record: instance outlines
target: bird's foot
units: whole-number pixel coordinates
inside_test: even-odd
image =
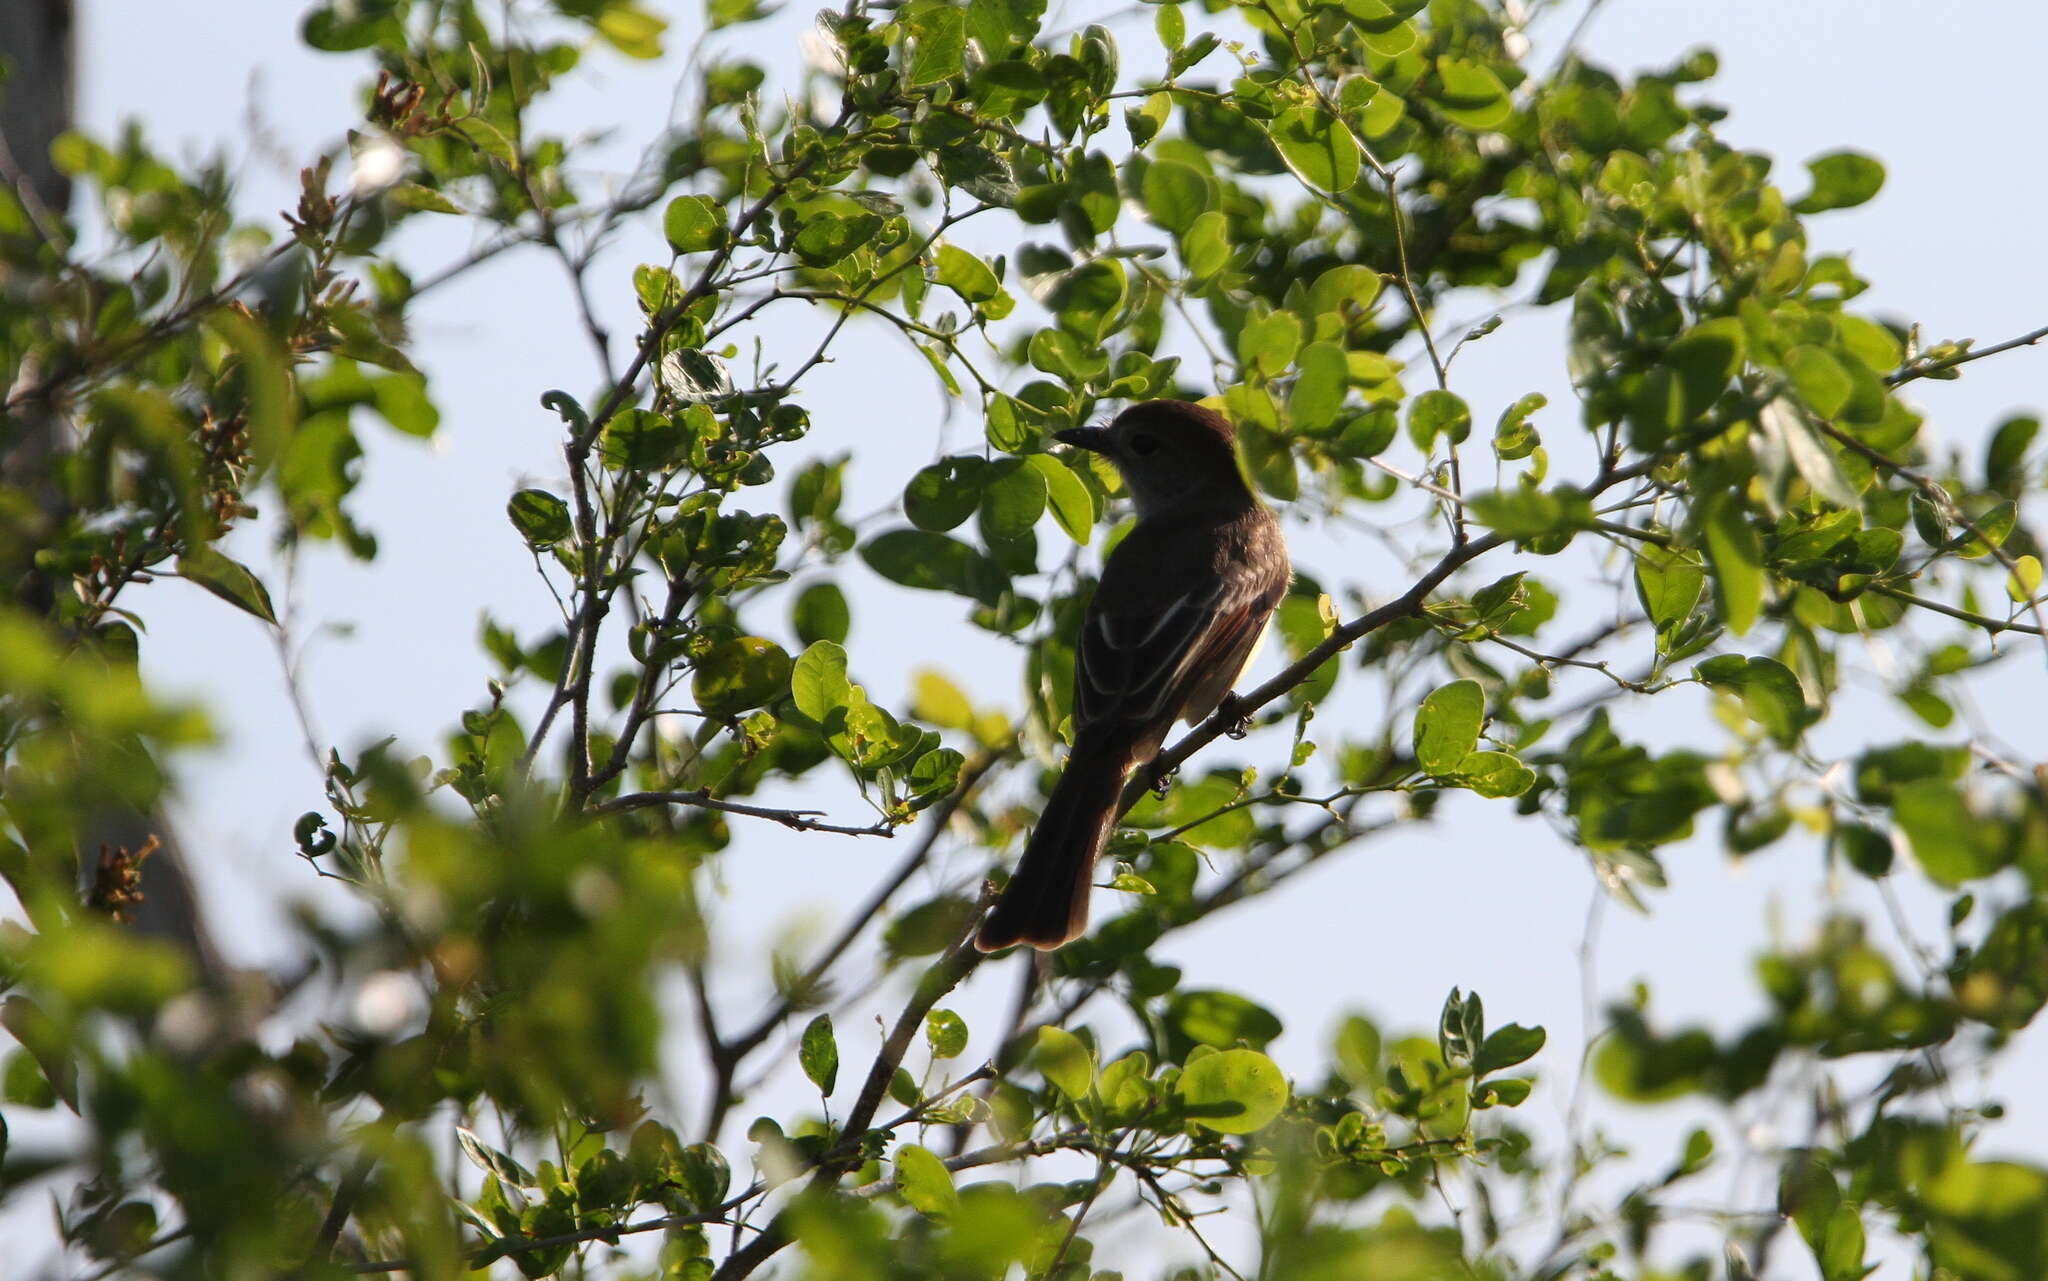
[[[1249,733],[1252,726],[1252,711],[1244,706],[1235,693],[1225,695],[1218,707],[1217,714],[1227,722],[1222,732],[1233,740],[1241,740]]]
[[[1159,799],[1164,800],[1170,790],[1172,781],[1179,771],[1177,766],[1160,769],[1156,769],[1152,772],[1148,786],[1153,795]]]

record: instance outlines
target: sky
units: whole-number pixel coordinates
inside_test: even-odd
[[[1312,1071],[1340,1014],[1364,1009],[1387,1028],[1428,1029],[1451,986],[1483,992],[1491,1020],[1548,1026],[1542,1088],[1521,1119],[1557,1136],[1588,1009],[1648,982],[1659,1021],[1733,1028],[1761,1013],[1746,961],[1773,941],[1800,940],[1831,901],[1884,918],[1866,884],[1828,881],[1810,840],[1734,865],[1706,838],[1675,848],[1666,860],[1672,883],[1644,916],[1608,903],[1588,933],[1595,888],[1581,857],[1498,805],[1460,797],[1427,826],[1414,825],[1161,945],[1194,986],[1225,986],[1257,996],[1288,1025],[1272,1052],[1291,1071]],[[1667,66],[1696,44],[1717,49],[1722,70],[1705,95],[1733,109],[1721,136],[1778,158],[1778,181],[1796,193],[1801,160],[1846,146],[1882,157],[1889,180],[1873,204],[1814,221],[1815,244],[1851,251],[1873,311],[1919,319],[1929,337],[2004,338],[2047,323],[2048,267],[2038,229],[2047,177],[2029,133],[2048,8],[2020,1],[1971,5],[1968,20],[1930,21],[1924,8],[1824,0],[1679,5],[1663,0],[1609,0],[1582,34],[1586,57],[1623,70]],[[512,490],[560,476],[559,422],[537,402],[551,386],[584,395],[594,379],[559,270],[536,256],[509,259],[430,298],[415,318],[415,339],[446,416],[431,445],[367,428],[370,454],[357,511],[385,548],[371,566],[312,553],[290,593],[292,634],[318,741],[355,751],[388,732],[427,752],[461,708],[482,702],[488,668],[474,640],[484,611],[535,634],[552,608],[502,514]],[[297,44],[298,6],[271,0],[139,5],[82,1],[80,123],[96,134],[136,117],[160,148],[192,159],[225,147],[252,212],[288,205],[297,167],[356,119],[360,65]],[[291,822],[322,799],[268,629],[179,583],[150,587],[148,676],[207,705],[222,733],[220,746],[182,761],[176,817],[230,959],[264,965],[288,954],[287,903],[345,910],[291,853]],[[807,380],[816,449],[887,455],[879,465],[856,462],[850,511],[881,507],[908,473],[897,460],[979,440],[974,413],[945,405],[914,353],[857,329],[838,360]],[[730,898],[719,941],[744,958],[763,941],[830,928],[833,903],[855,897],[899,857],[902,845],[806,837],[748,828],[720,869]],[[892,589],[855,568],[855,675],[899,705],[918,666],[940,666],[980,698],[1018,707],[1022,653],[970,627],[953,599]],[[552,111],[553,127],[608,134],[593,165],[622,171],[668,117],[678,60],[648,66],[594,51]],[[1483,420],[1527,390],[1547,391],[1560,429],[1570,411],[1557,316],[1522,314],[1460,357],[1455,385]],[[1970,453],[2003,415],[2042,404],[2047,348],[1978,363],[1959,382],[1916,387],[1936,438]],[[1406,585],[1377,543],[1291,523],[1298,563],[1326,580],[1362,578],[1384,597]],[[652,222],[629,233],[597,276],[615,333],[634,332],[626,267],[666,256]],[[1662,1165],[1698,1114],[1607,1105],[1595,1115]],[[800,3],[728,40],[762,61],[790,66],[810,9]],[[2048,1154],[2048,1106],[2006,1086],[2009,1115],[1995,1142]],[[1066,4],[1048,14],[1048,30],[1108,19],[1130,46],[1149,41],[1149,10]],[[953,1002],[975,1027],[994,1021],[1014,978],[998,965]],[[2003,664],[1991,708],[2046,696],[2038,652]],[[1696,690],[1691,704],[1646,719],[1648,736],[1719,735]],[[1899,730],[1875,709],[1846,716],[1818,753],[1852,756],[1862,736]],[[1768,1169],[1752,1160],[1713,1188],[1744,1207],[1769,1205]],[[468,242],[424,226],[400,242],[409,263],[447,261]],[[1906,894],[1905,917],[1923,940],[1939,938],[1944,899]],[[2030,1032],[2010,1057],[2009,1082],[2048,1068],[2048,1038]],[[2024,760],[2048,759],[2048,734],[2038,721],[2006,729]],[[694,6],[654,3],[672,22],[671,51],[686,48],[700,21]],[[1537,31],[1537,67],[1579,10],[1566,4]],[[845,788],[826,801],[842,821],[866,821]],[[252,531],[235,550],[262,564],[262,534]],[[721,990],[746,1006],[746,977],[728,975]],[[681,1061],[673,1084],[688,1099],[693,1069]],[[860,1058],[859,1032],[844,1032],[848,1058]],[[1716,1120],[1725,1149],[1744,1137]]]

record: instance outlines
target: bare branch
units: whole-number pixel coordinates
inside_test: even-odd
[[[852,836],[871,836],[894,837],[894,826],[885,821],[864,826],[842,825],[822,821],[817,817],[822,811],[783,809],[746,804],[712,797],[708,788],[692,791],[675,791],[630,793],[593,806],[591,812],[597,814],[617,813],[663,805],[681,805],[771,820],[793,830],[824,832]]]

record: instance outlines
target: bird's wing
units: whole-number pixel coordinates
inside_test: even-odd
[[[1205,715],[1209,708],[1188,709],[1190,697],[1220,683],[1210,701],[1212,707],[1240,673],[1286,585],[1252,573],[1220,573],[1213,564],[1215,550],[1188,530],[1177,537],[1139,539],[1146,531],[1142,525],[1117,549],[1085,617],[1077,653],[1074,710],[1075,737],[1122,722],[1161,731],[1186,710]]]

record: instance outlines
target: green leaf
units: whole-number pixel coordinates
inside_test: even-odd
[[[1124,120],[1134,148],[1143,149],[1164,127],[1171,115],[1171,97],[1166,91],[1151,93],[1140,105],[1124,109]]]
[[[912,1208],[926,1217],[944,1218],[959,1212],[960,1202],[951,1174],[937,1155],[917,1144],[900,1144],[895,1151],[897,1191]]]
[[[1262,1049],[1282,1033],[1281,1020],[1267,1009],[1235,993],[1212,989],[1184,989],[1174,994],[1165,1013],[1166,1027],[1190,1043],[1229,1048],[1248,1043],[1251,1047]]]
[[[967,1024],[957,1013],[944,1009],[935,1009],[926,1016],[925,1028],[928,1045],[934,1058],[954,1058],[965,1052],[970,1034]]]
[[[1289,396],[1289,415],[1298,430],[1314,434],[1321,433],[1335,424],[1347,393],[1349,373],[1345,350],[1336,342],[1313,342],[1301,350],[1297,360],[1299,372]]]
[[[890,921],[883,934],[884,948],[891,957],[905,958],[933,955],[957,943],[980,915],[974,901],[958,895],[942,895],[919,904]]]
[[[801,1037],[798,1054],[800,1066],[807,1077],[823,1096],[829,1097],[834,1090],[839,1063],[839,1053],[829,1013],[820,1013],[807,1025]]]
[[[1115,259],[1096,259],[1081,264],[1063,275],[1047,296],[1046,303],[1055,314],[1061,328],[1089,343],[1098,342],[1110,331],[1126,299],[1127,283],[1123,265]]]
[[[1276,377],[1292,363],[1303,339],[1303,327],[1299,318],[1289,312],[1279,311],[1246,321],[1239,334],[1237,347],[1240,363],[1268,377]]]
[[[1220,37],[1214,33],[1205,31],[1198,34],[1194,40],[1185,46],[1174,51],[1169,58],[1167,75],[1169,80],[1177,77],[1198,64],[1221,44]]]
[[[1662,364],[1674,372],[1679,398],[1676,425],[1688,425],[1706,414],[1740,368],[1745,352],[1744,332],[1739,321],[1729,316],[1706,320],[1677,338],[1665,352]]]
[[[1860,496],[1848,484],[1831,449],[1822,439],[1801,407],[1787,397],[1779,396],[1764,405],[1758,415],[1758,427],[1766,436],[1781,443],[1799,474],[1816,493],[1838,507],[1856,511],[1861,505]]]
[[[1504,1106],[1514,1107],[1525,1101],[1533,1089],[1533,1082],[1525,1078],[1500,1078],[1488,1082],[1474,1091],[1474,1107]]]
[[[1781,746],[1791,747],[1810,718],[1802,686],[1791,669],[1774,659],[1736,655],[1721,655],[1698,664],[1694,674],[1711,687],[1728,690],[1739,697],[1748,716],[1764,728]]]
[[[851,698],[852,688],[847,675],[847,653],[841,645],[831,639],[821,639],[812,643],[794,663],[790,679],[792,700],[799,711],[815,723],[825,725],[833,712],[846,706]]]
[[[929,84],[957,75],[962,71],[966,33],[966,11],[942,0],[932,0],[912,8],[908,27],[916,46],[909,73],[909,83],[913,86]]]
[[[570,514],[565,501],[549,492],[538,489],[526,489],[517,492],[508,503],[508,515],[526,543],[533,550],[544,550],[569,537],[571,532]]]
[[[787,692],[792,673],[791,657],[777,644],[761,637],[742,636],[717,643],[697,660],[692,682],[693,695],[700,709],[714,716],[730,716],[773,701]]]
[[[1170,52],[1180,49],[1185,41],[1185,19],[1177,3],[1160,6],[1155,18],[1155,31],[1164,49]]]
[[[1344,0],[1342,7],[1347,17],[1367,35],[1381,36],[1403,29],[1408,18],[1427,7],[1428,0]]]
[[[1421,449],[1428,451],[1439,436],[1447,437],[1451,444],[1461,443],[1468,437],[1471,425],[1471,412],[1465,401],[1455,393],[1442,389],[1430,389],[1413,398],[1408,409],[1408,429],[1411,440]]]
[[[978,42],[991,61],[1003,59],[1014,45],[1031,42],[1038,32],[1040,18],[1044,11],[1044,0],[970,0],[966,17],[967,32]]]
[[[1764,586],[1761,542],[1738,503],[1724,495],[1714,495],[1704,503],[1699,518],[1707,562],[1713,571],[1711,578],[1719,611],[1729,630],[1737,636],[1744,635],[1760,616]]]
[[[1485,699],[1481,686],[1475,680],[1461,679],[1439,687],[1424,699],[1415,716],[1414,739],[1416,759],[1423,770],[1432,775],[1451,774],[1476,746],[1484,719]]]
[[[1993,851],[1985,847],[1959,787],[1946,779],[1921,779],[1901,784],[1892,790],[1893,814],[1907,837],[1915,858],[1929,877],[1942,886],[1952,888],[1997,871],[2000,864]]]
[[[792,626],[798,640],[808,646],[820,641],[843,643],[850,632],[850,610],[842,590],[833,582],[818,582],[805,587],[797,596],[792,606]]]
[[[1815,1251],[1824,1281],[1862,1281],[1871,1269],[1864,1267],[1866,1237],[1859,1210],[1855,1204],[1845,1202],[1837,1206],[1827,1223],[1823,1245]]]
[[[2008,596],[2017,603],[2025,604],[2039,595],[2043,579],[2043,568],[2041,560],[2032,554],[2013,557],[2012,567],[2007,576],[2006,589]]]
[[[1293,452],[1286,440],[1263,428],[1251,427],[1240,432],[1237,438],[1238,449],[1245,466],[1251,477],[1264,492],[1284,502],[1291,502],[1299,496],[1299,477]]]
[[[1688,553],[1645,543],[1637,551],[1634,574],[1638,596],[1650,620],[1662,635],[1686,620],[1697,604],[1706,581],[1705,569]]]
[[[966,730],[972,728],[974,717],[973,707],[966,694],[955,684],[938,671],[927,668],[918,671],[914,677],[912,706],[914,714],[921,720],[944,728]]]
[[[905,488],[903,501],[905,516],[921,530],[941,532],[954,528],[966,520],[981,505],[983,488],[988,475],[988,464],[978,457],[953,455],[920,469]]]
[[[264,585],[248,568],[210,546],[203,546],[177,558],[177,571],[180,576],[267,623],[277,624],[271,600]]]
[[[1497,423],[1493,446],[1496,456],[1503,461],[1516,461],[1531,455],[1540,444],[1540,436],[1528,422],[1529,417],[1547,404],[1547,397],[1541,393],[1528,393],[1521,397],[1503,413]]]
[[[1987,486],[2010,491],[2022,482],[2024,457],[2041,428],[2040,419],[2031,416],[2017,415],[2003,421],[1994,432],[1986,448],[1984,467]]]
[[[664,233],[672,250],[679,255],[715,249],[723,243],[727,231],[721,206],[710,197],[699,195],[682,195],[672,200],[665,210],[663,223]]]
[[[1521,540],[1590,527],[1593,517],[1590,503],[1583,494],[1571,489],[1546,491],[1518,487],[1478,494],[1466,501],[1467,513],[1487,527],[1509,537]]]
[[[1506,122],[1512,113],[1512,104],[1505,86],[1491,68],[1470,60],[1441,56],[1435,61],[1442,84],[1442,92],[1438,105],[1443,114],[1455,123],[1472,130],[1492,130]]]
[[[1043,1077],[1068,1097],[1078,1099],[1086,1096],[1093,1081],[1094,1071],[1092,1057],[1086,1046],[1070,1032],[1049,1025],[1038,1028],[1034,1052],[1034,1063]]]
[[[1310,187],[1327,192],[1347,191],[1357,180],[1361,162],[1358,147],[1350,132],[1316,105],[1283,111],[1269,126],[1269,135],[1287,166]]]
[[[1499,799],[1515,797],[1527,791],[1535,782],[1535,772],[1511,754],[1495,751],[1471,751],[1460,760],[1448,778],[1484,797]]]
[[[1202,1056],[1183,1067],[1176,1089],[1191,1119],[1205,1128],[1226,1134],[1248,1134],[1263,1128],[1279,1116],[1289,1101],[1290,1091],[1285,1075],[1269,1057],[1252,1049],[1229,1049]]]
[[[1873,198],[1883,186],[1885,175],[1884,165],[1873,157],[1852,151],[1841,151],[1823,155],[1807,163],[1812,181],[1812,190],[1793,205],[1800,214],[1809,214],[1859,205]]]
[[[1811,345],[1802,345],[1792,349],[1786,356],[1786,368],[1805,405],[1821,418],[1834,418],[1848,402],[1855,388],[1848,372],[1827,350]]]
[[[1004,459],[989,469],[989,477],[982,489],[979,513],[979,526],[984,540],[991,545],[1019,538],[1031,531],[1046,509],[1048,486],[1044,473],[1022,459]]]
[[[1391,406],[1379,406],[1349,420],[1338,434],[1337,449],[1346,456],[1354,458],[1368,458],[1376,456],[1391,444],[1399,429],[1399,418]]]
[[[977,256],[952,244],[942,244],[937,251],[936,282],[952,289],[970,303],[991,300],[1003,291],[993,270]]]
[[[234,351],[238,359],[240,388],[247,405],[246,421],[251,470],[266,474],[280,458],[298,421],[298,405],[291,379],[291,358],[264,322],[248,311],[223,309],[208,313],[204,324]]]
[[[1047,77],[1039,68],[1021,60],[1010,60],[990,64],[977,74],[971,95],[978,98],[983,112],[993,117],[1014,119],[1020,117],[1031,107],[1044,100],[1050,87]]]
[[[809,214],[792,242],[795,253],[809,267],[829,267],[861,248],[869,246],[883,225],[883,219],[876,214],[860,213],[844,216],[826,211],[817,211]]]
[[[662,53],[660,37],[667,27],[666,19],[630,3],[615,3],[605,7],[596,17],[595,26],[599,36],[624,56],[641,60],[658,59]]]
[[[1228,235],[1228,219],[1221,211],[1211,209],[1197,217],[1181,241],[1181,254],[1193,284],[1204,284],[1229,265],[1232,248]]]
[[[922,809],[951,793],[958,784],[960,773],[965,764],[965,756],[956,749],[941,747],[921,753],[902,778],[908,788],[913,809]]]
[[[1146,167],[1140,186],[1143,202],[1148,215],[1156,224],[1178,234],[1185,233],[1204,212],[1212,208],[1216,189],[1214,182],[1194,166],[1173,159],[1159,159]]]
[[[1028,455],[1025,462],[1040,473],[1045,485],[1046,503],[1060,528],[1078,544],[1087,545],[1091,539],[1096,515],[1093,498],[1088,488],[1065,462],[1046,453]]]
[[[1321,271],[1309,289],[1309,303],[1316,316],[1335,316],[1347,322],[1369,314],[1384,285],[1382,277],[1370,268],[1356,264],[1344,264]]]
[[[860,556],[876,573],[901,585],[924,590],[945,591],[967,596],[991,607],[997,604],[1008,585],[1007,575],[983,554],[964,543],[942,534],[906,529],[885,532],[860,547]]]
[[[1474,1058],[1473,1069],[1476,1075],[1482,1076],[1526,1061],[1542,1049],[1548,1037],[1543,1027],[1525,1027],[1518,1024],[1509,1024],[1487,1035]]]

